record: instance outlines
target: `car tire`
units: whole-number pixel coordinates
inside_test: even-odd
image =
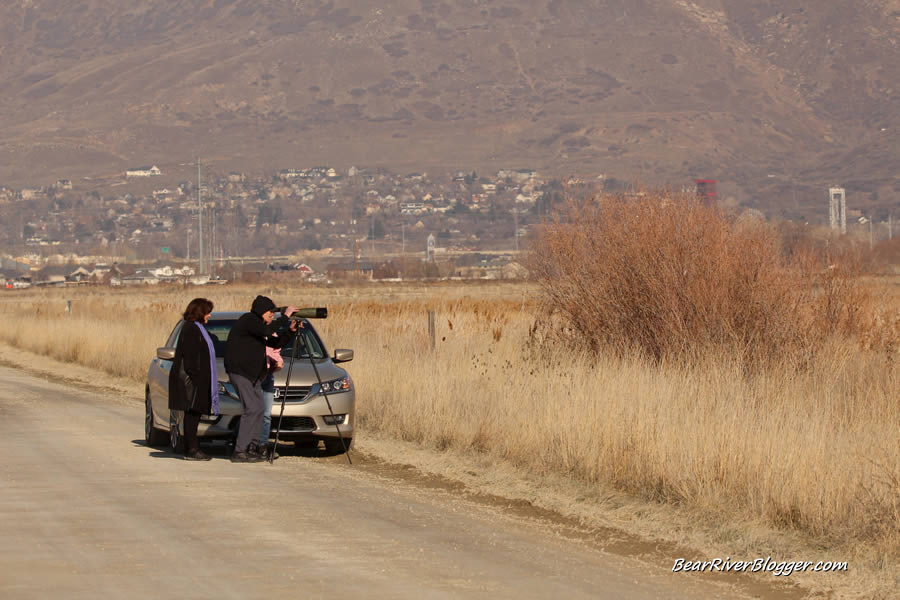
[[[341,439],[337,438],[325,438],[324,441],[326,453],[330,455],[336,455],[343,454],[345,450],[350,450],[352,442],[352,438],[346,437],[343,440],[344,444],[341,443]]]
[[[145,442],[148,447],[160,447],[165,446],[168,442],[168,437],[165,431],[154,427],[152,407],[149,390],[145,394]]]
[[[179,422],[179,411],[171,410],[170,415],[169,446],[171,451],[175,453],[182,453],[184,448],[184,441],[182,435],[181,437]]]

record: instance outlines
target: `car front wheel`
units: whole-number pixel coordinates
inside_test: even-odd
[[[147,390],[145,397],[145,442],[147,446],[154,447],[164,446],[167,442],[166,432],[154,427],[152,405],[149,392]]]

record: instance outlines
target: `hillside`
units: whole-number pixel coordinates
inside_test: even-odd
[[[0,154],[0,185],[46,185],[57,180],[123,172],[126,167],[152,163],[173,167],[201,155],[221,169],[266,170],[315,164],[437,171],[531,167],[550,173],[609,176],[676,185],[700,176],[720,179],[723,193],[776,213],[824,212],[823,188],[834,181],[848,186],[852,201],[886,212],[900,197],[897,86],[900,77],[900,0],[835,0],[825,3],[754,0],[397,0],[388,6],[371,0],[14,0],[0,6]]]

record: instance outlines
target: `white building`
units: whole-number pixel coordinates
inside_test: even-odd
[[[148,166],[133,168],[126,170],[126,177],[145,177],[156,176],[161,175],[161,171],[158,167],[154,165],[155,166]]]

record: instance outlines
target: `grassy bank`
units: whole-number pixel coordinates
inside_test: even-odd
[[[727,529],[739,522],[803,537],[836,560],[848,560],[874,577],[875,589],[891,589],[900,556],[900,380],[896,351],[867,350],[865,340],[840,341],[815,353],[805,370],[772,367],[750,374],[735,359],[711,353],[692,363],[622,353],[592,354],[562,341],[542,340],[535,324],[537,288],[528,285],[352,287],[337,289],[261,285],[257,287],[164,288],[131,290],[88,289],[28,290],[0,294],[0,342],[141,381],[151,358],[191,298],[202,293],[213,299],[218,310],[245,310],[257,292],[270,294],[276,301],[329,306],[329,319],[316,323],[330,348],[351,347],[357,356],[349,366],[359,393],[359,427],[437,450],[473,451],[535,474],[563,476],[585,485],[621,490],[647,501],[679,506]],[[900,297],[878,282],[871,290],[888,319],[900,309]],[[437,313],[436,348],[432,351],[427,329],[426,310]],[[64,313],[65,299],[72,300],[72,314]]]

